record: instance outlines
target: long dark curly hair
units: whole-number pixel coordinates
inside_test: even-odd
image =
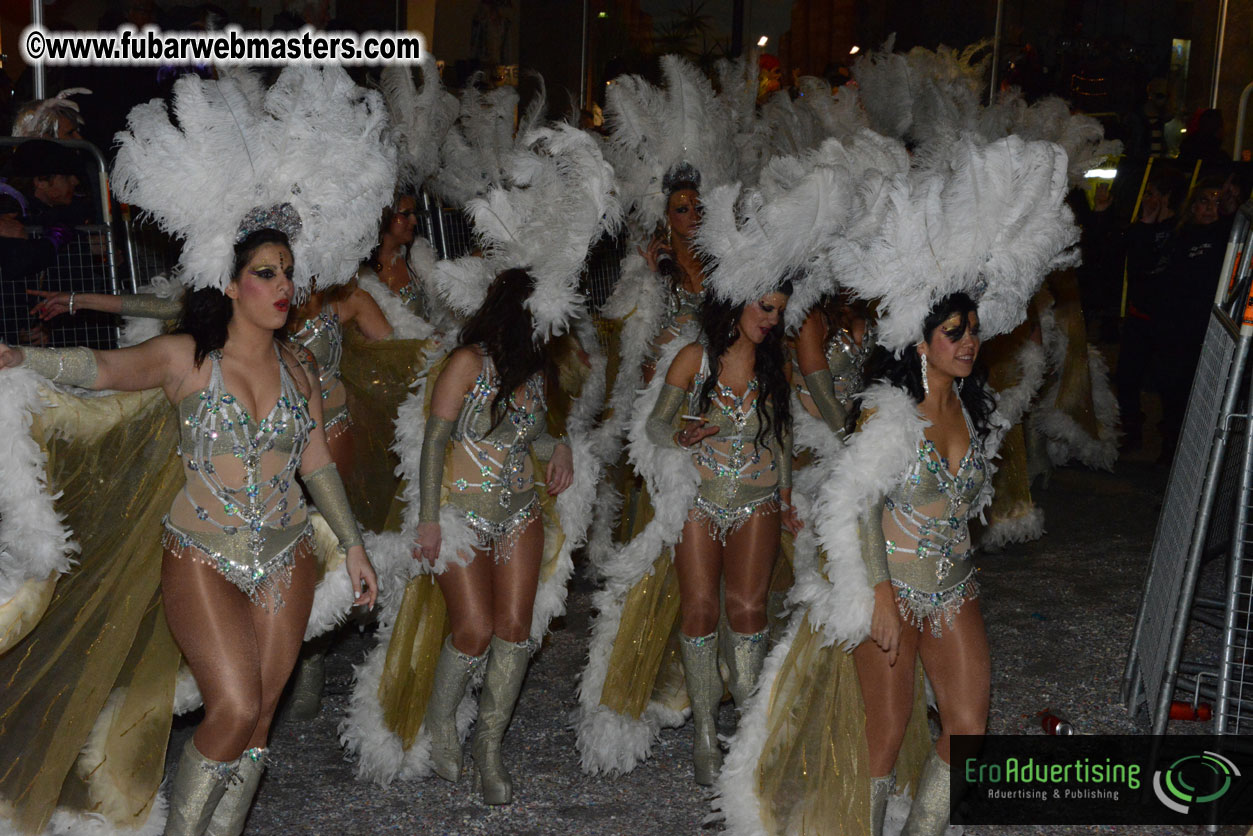
[[[880,347],[869,360],[866,379],[881,379],[908,392],[917,403],[921,403],[926,396],[923,388],[920,356],[912,349],[905,350],[899,358]],[[987,373],[981,362],[977,358],[974,370],[963,380],[959,390],[959,396],[970,418],[976,432],[981,438],[986,437],[990,429],[990,419],[995,409],[995,401],[987,387]],[[935,339],[948,337],[935,333],[939,326],[955,314],[961,314],[962,324],[955,338],[959,340],[966,333],[968,314],[977,313],[977,304],[966,293],[954,293],[945,297],[934,305],[923,323],[923,335],[928,345]]]
[[[534,290],[535,280],[526,268],[512,268],[497,275],[489,287],[484,301],[462,328],[459,338],[459,346],[482,346],[494,364],[499,378],[499,386],[491,407],[493,429],[503,420],[509,409],[513,393],[538,371],[543,374],[547,393],[551,391],[555,376],[548,338],[538,342],[533,336],[533,319],[524,302]]]
[[[224,347],[227,337],[228,327],[233,315],[233,306],[230,298],[217,288],[210,287],[186,292],[184,296],[182,314],[174,333],[189,333],[195,341],[194,364],[198,369],[209,353]],[[233,281],[237,281],[250,260],[258,249],[267,244],[279,244],[291,250],[289,239],[285,233],[274,229],[261,229],[251,233],[234,246]],[[275,331],[276,338],[285,339],[287,329],[281,328]]]
[[[755,442],[761,445],[771,431],[782,450],[784,435],[791,424],[789,387],[786,376],[788,359],[784,341],[784,329],[781,317],[779,322],[755,348],[755,375],[760,386],[754,407],[759,420],[759,428]],[[732,304],[712,295],[706,299],[701,312],[702,333],[709,358],[709,373],[700,390],[698,405],[701,415],[709,409],[718,383],[722,356],[740,337],[738,325],[746,304]],[[792,290],[791,281],[785,281],[774,291],[790,297]]]

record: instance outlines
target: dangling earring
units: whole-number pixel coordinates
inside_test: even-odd
[[[673,246],[673,234],[670,222],[668,218],[665,223],[665,239],[667,246]]]
[[[961,393],[963,388],[964,382],[964,378],[957,378],[955,382],[956,389],[959,395]]]
[[[738,335],[738,326],[734,323],[730,328],[727,338],[729,344],[733,343],[737,339]]]
[[[929,396],[929,384],[927,374],[927,358],[925,354],[920,354],[920,360],[922,384],[924,391],[924,398]]]

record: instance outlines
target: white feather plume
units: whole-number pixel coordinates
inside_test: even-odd
[[[459,114],[460,106],[456,97],[443,88],[434,56],[427,51],[418,65],[422,68],[423,85],[421,91],[417,89],[409,65],[387,64],[381,72],[380,88],[392,117],[393,131],[399,154],[399,182],[415,189],[420,187],[439,169],[441,144]]]
[[[258,106],[255,89],[236,77],[212,82],[189,74],[175,83],[171,115],[159,99],[134,107],[128,118],[128,130],[120,133],[112,183],[119,198],[142,208],[164,231],[183,240],[179,279],[190,288],[223,287],[232,279],[233,245],[242,219],[251,210],[290,202],[300,215],[303,229],[293,244],[297,290],[306,292],[315,276],[323,287],[347,282],[375,243],[377,217],[390,201],[396,174],[395,150],[382,138],[388,117],[379,94],[356,86],[341,67],[288,66]]]

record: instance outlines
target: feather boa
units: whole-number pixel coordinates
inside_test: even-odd
[[[73,556],[80,548],[53,502],[59,495],[50,494],[46,474],[47,456],[31,434],[33,416],[43,411],[46,404],[43,388],[49,383],[29,369],[14,368],[0,371],[0,438],[5,439],[2,456],[4,478],[0,479],[0,602],[9,602],[30,582],[42,582],[66,572],[74,565]]]
[[[435,333],[434,327],[413,313],[396,294],[383,284],[372,271],[362,267],[357,276],[358,286],[369,294],[376,302],[393,330],[393,339],[423,340],[431,338]]]
[[[656,446],[648,438],[644,427],[664,384],[664,372],[686,341],[677,339],[666,346],[658,363],[658,373],[635,401],[629,421],[629,459],[646,480],[656,515],[634,539],[618,548],[616,554],[602,565],[602,586],[593,596],[592,607],[598,613],[593,623],[588,662],[581,675],[578,688],[579,706],[573,716],[582,768],[590,773],[622,773],[630,771],[648,756],[660,727],[682,724],[685,715],[651,703],[638,720],[622,716],[600,705],[603,687],[625,600],[631,588],[649,573],[659,554],[678,540],[699,486],[699,475],[687,451]]]
[[[1047,437],[1047,451],[1053,464],[1060,467],[1075,459],[1088,468],[1112,471],[1118,455],[1118,403],[1110,385],[1108,365],[1097,347],[1087,344],[1089,374],[1095,416],[1098,427],[1098,436],[1094,439],[1062,411],[1053,406],[1060,393],[1061,379],[1055,381],[1041,399],[1041,406],[1035,413],[1035,427]]]

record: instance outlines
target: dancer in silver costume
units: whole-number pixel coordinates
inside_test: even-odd
[[[663,179],[663,190],[666,195],[665,226],[657,231],[646,249],[639,250],[651,272],[662,277],[669,291],[663,327],[650,343],[643,370],[645,384],[653,377],[658,355],[662,347],[679,336],[685,325],[698,319],[705,296],[705,265],[701,256],[694,251],[692,240],[702,216],[699,192],[701,174],[689,164],[680,164],[669,171]]]
[[[465,324],[458,347],[435,382],[423,443],[420,471],[421,503],[415,556],[433,562],[452,626],[437,666],[424,721],[431,737],[431,762],[437,775],[453,782],[461,775],[462,755],[455,715],[469,680],[479,665],[486,665],[472,749],[486,804],[508,804],[512,799],[512,782],[501,758],[503,738],[530,660],[532,618],[544,543],[531,451],[550,461],[544,478],[549,494],[557,495],[571,485],[573,470],[571,448],[547,433],[546,392],[554,374],[548,339],[534,340],[532,316],[524,302],[534,289],[534,279],[523,269],[508,269],[495,278],[480,309]],[[471,530],[472,548],[442,556],[441,501]]]
[[[718,666],[718,626],[721,588],[725,589],[726,612],[733,646],[724,654],[731,669],[730,688],[738,706],[742,705],[753,689],[766,654],[766,597],[779,542],[781,524],[794,533],[801,527],[791,503],[791,429],[781,321],[792,288],[788,284],[745,306],[710,299],[702,316],[706,345],[691,343],[678,352],[666,373],[666,381],[647,423],[648,436],[656,445],[688,448],[700,477],[698,492],[674,553],[680,593],[680,646],[696,732],[694,759],[696,783],[711,785],[722,763],[715,718],[724,687]],[[689,412],[686,425],[676,433],[673,423],[684,404]]]
[[[797,336],[795,353],[794,386],[801,404],[811,415],[826,422],[831,431],[842,437],[847,433],[846,421],[855,399],[865,386],[865,365],[876,344],[872,314],[863,306],[847,306],[838,296],[827,296],[808,315]]]
[[[981,373],[973,374],[980,344],[977,306],[966,294],[957,293],[938,301],[923,324],[924,341],[885,363],[886,379],[910,396],[927,425],[912,462],[888,492],[858,521],[862,555],[874,597],[869,638],[853,651],[865,705],[872,805],[877,829],[893,782],[892,774],[914,703],[914,658],[920,658],[935,691],[942,733],[924,768],[904,832],[916,836],[943,833],[949,816],[949,741],[953,734],[983,734],[989,708],[990,658],[974,574],[968,520],[985,487],[987,460],[983,447],[994,405]]]
[[[271,718],[299,650],[311,607],[318,569],[310,545],[311,528],[296,476],[300,477],[341,543],[357,604],[372,606],[377,592],[375,577],[326,441],[317,369],[306,351],[289,347],[280,337],[294,292],[292,251],[286,234],[276,229],[244,227],[236,244],[234,278],[223,291],[209,286],[185,297],[184,332],[156,338],[135,347],[111,351],[0,348],[0,366],[26,365],[57,383],[96,389],[136,390],[161,387],[178,410],[186,485],[176,496],[165,522],[162,590],[169,627],[197,681],[205,706],[205,719],[186,747],[172,790],[166,834],[240,834],[262,773]]]

